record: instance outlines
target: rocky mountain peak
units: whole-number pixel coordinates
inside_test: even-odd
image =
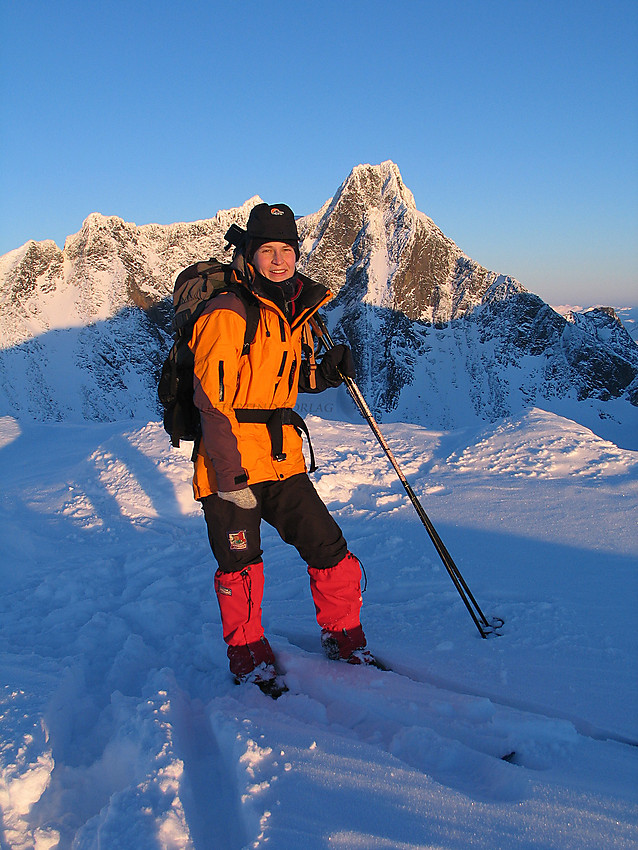
[[[398,167],[389,161],[376,166],[362,165],[356,167],[318,214],[301,219],[304,270],[311,276],[326,283],[337,294],[347,285],[344,299],[399,311],[409,318],[435,322],[446,322],[460,316],[497,293],[523,291],[522,285],[512,278],[490,272],[466,256],[451,239],[445,236],[430,218],[417,210],[413,195],[404,185]],[[343,269],[343,273],[334,279],[334,269]]]
[[[462,252],[416,205],[395,164],[390,161],[375,165],[357,165],[320,210],[297,220],[302,242],[301,270],[329,286],[336,296],[326,310],[336,337],[349,341],[355,355],[359,382],[375,414],[436,427],[458,427],[472,420],[494,420],[535,404],[551,409],[571,399],[597,406],[587,422],[613,421],[610,402],[638,405],[638,348],[610,308],[601,308],[564,318],[511,277],[485,269]],[[263,200],[255,195],[238,207],[218,211],[213,218],[190,222],[138,226],[115,216],[89,215],[78,233],[68,236],[62,251],[52,242],[30,242],[0,258],[0,413],[46,419],[113,419],[157,414],[156,379],[168,348],[172,286],[178,272],[193,262],[213,256],[229,262],[224,236],[232,222],[244,227],[251,209]]]

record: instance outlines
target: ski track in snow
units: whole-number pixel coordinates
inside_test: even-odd
[[[218,850],[324,848],[631,848],[638,842],[638,747],[636,664],[638,649],[635,629],[638,453],[619,448],[568,420],[538,410],[485,428],[439,433],[400,423],[383,427],[400,463],[486,613],[505,617],[504,637],[481,640],[387,461],[366,426],[308,418],[320,465],[315,482],[367,571],[363,618],[370,645],[397,673],[331,663],[322,658],[304,564],[266,527],[264,622],[291,689],[275,703],[253,688],[235,686],[229,676],[212,581],[214,566],[199,508],[191,497],[189,448],[172,450],[159,424],[43,425],[0,420],[0,525],[3,540],[0,651],[0,849],[189,848]]]

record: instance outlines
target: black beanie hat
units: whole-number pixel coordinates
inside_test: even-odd
[[[293,211],[286,204],[277,204],[271,205],[262,203],[255,206],[250,213],[247,225],[247,249],[246,253],[247,259],[251,260],[254,253],[261,245],[267,242],[282,242],[290,245],[294,248],[297,260],[299,259],[299,237]]]

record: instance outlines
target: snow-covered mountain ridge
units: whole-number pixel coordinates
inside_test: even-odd
[[[535,405],[569,415],[599,431],[634,415],[638,401],[638,348],[611,308],[563,317],[511,277],[485,269],[465,255],[416,205],[394,162],[357,166],[321,210],[299,220],[302,271],[330,286],[336,297],[327,314],[336,336],[349,341],[356,355],[360,385],[379,419],[410,421],[432,427],[459,427],[482,420],[493,421]],[[53,242],[30,242],[0,258],[0,414],[59,422],[157,416],[156,379],[169,344],[170,296],[175,275],[190,262],[211,256],[226,259],[224,234],[231,223],[244,224],[252,207],[262,199],[254,197],[235,209],[219,211],[213,218],[189,223],[136,225],[94,213],[60,250]]]

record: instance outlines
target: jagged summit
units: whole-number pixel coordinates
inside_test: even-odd
[[[335,334],[351,343],[357,363],[359,381],[376,415],[439,427],[458,427],[470,421],[494,420],[533,405],[554,409],[572,400],[589,404],[585,425],[615,419],[610,402],[638,404],[638,347],[608,309],[562,317],[511,277],[485,269],[462,252],[417,206],[395,163],[389,162],[357,165],[320,210],[297,220],[302,242],[300,270],[328,285],[336,295],[328,310]],[[138,226],[113,215],[89,214],[78,233],[68,236],[61,251],[53,242],[30,242],[0,258],[0,413],[44,419],[111,419],[157,415],[156,378],[169,343],[170,297],[176,273],[192,262],[212,256],[229,261],[224,235],[232,222],[244,227],[251,209],[263,200],[255,195],[240,205],[199,221]]]
[[[389,160],[377,166],[363,165],[356,166],[318,216],[309,216],[301,222],[306,273],[330,285],[336,293],[348,282],[348,297],[375,306],[398,310],[409,318],[437,322],[446,322],[458,317],[492,296],[497,285],[500,295],[524,290],[523,286],[512,278],[490,272],[466,256],[451,239],[445,236],[430,218],[417,210],[413,195],[404,185],[398,167]],[[334,269],[343,270],[335,281]]]
[[[362,164],[355,166],[338,191],[337,195],[341,194],[345,189],[362,197],[373,197],[379,195],[396,198],[408,208],[416,212],[416,205],[413,194],[404,184],[398,167],[394,162],[387,160],[378,165]]]

